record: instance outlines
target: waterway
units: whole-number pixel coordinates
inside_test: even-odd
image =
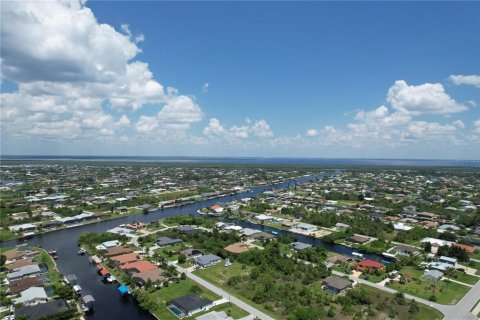
[[[87,255],[81,256],[77,255],[78,246],[77,241],[81,234],[85,232],[102,232],[122,224],[132,223],[137,221],[146,223],[169,217],[181,215],[196,215],[199,209],[221,202],[228,202],[246,197],[251,197],[268,190],[289,188],[294,187],[296,183],[300,183],[323,178],[319,176],[304,177],[277,184],[253,188],[249,191],[198,202],[180,207],[175,207],[154,211],[146,215],[142,214],[128,216],[116,219],[69,228],[38,235],[28,241],[29,245],[39,246],[47,250],[56,250],[59,258],[56,262],[59,270],[63,275],[74,274],[78,277],[78,283],[82,288],[82,294],[92,294],[96,301],[94,314],[85,317],[89,319],[155,319],[152,315],[139,309],[134,299],[130,297],[121,297],[117,290],[115,285],[103,283],[97,274],[95,266],[89,263]],[[323,243],[320,239],[315,239],[311,237],[293,234],[299,241],[324,247],[328,250],[350,256],[354,250],[343,245]],[[238,223],[246,227],[254,228],[269,232],[276,230],[280,235],[289,231],[279,230],[266,226],[254,224],[247,221],[238,221]],[[18,240],[11,240],[0,244],[4,247],[8,247],[24,243]],[[379,260],[380,256],[364,254],[367,257]]]

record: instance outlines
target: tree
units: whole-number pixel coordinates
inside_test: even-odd
[[[411,300],[410,306],[409,308],[409,312],[413,314],[418,313],[420,309],[417,302],[415,300]]]
[[[0,266],[2,266],[2,268],[5,264],[7,260],[7,257],[6,256],[2,254],[0,257]]]
[[[178,259],[178,263],[180,263],[181,264],[186,262],[186,257],[182,252],[180,255],[179,253]]]
[[[430,242],[425,242],[423,248],[426,253],[431,253],[431,250],[432,246]]]

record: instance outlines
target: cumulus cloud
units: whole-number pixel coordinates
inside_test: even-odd
[[[270,127],[267,121],[262,119],[260,120],[253,121],[248,118],[246,120],[246,125],[234,125],[228,128],[221,124],[220,120],[216,118],[211,118],[208,125],[204,128],[203,133],[210,138],[221,137],[231,142],[240,139],[247,139],[252,135],[258,138],[264,139],[273,137],[273,132]]]
[[[440,114],[444,115],[468,111],[467,107],[457,102],[446,93],[442,84],[436,83],[427,83],[416,86],[414,85],[409,85],[403,80],[398,80],[388,91],[387,96],[387,100],[394,109],[400,112],[413,115],[432,114]]]
[[[449,78],[450,82],[456,85],[471,85],[480,88],[480,75],[450,75]]]
[[[318,135],[319,135],[319,131],[315,129],[308,129],[306,133],[306,136],[310,137],[314,137]]]
[[[141,51],[137,44],[143,40],[142,34],[134,35],[127,24],[122,24],[118,31],[108,24],[99,23],[90,9],[80,0],[61,0],[44,2],[24,1],[2,2],[1,37],[2,62],[1,67],[2,77],[15,82],[19,90],[1,95],[2,103],[2,134],[43,136],[49,128],[58,133],[63,126],[72,126],[74,134],[57,135],[62,138],[97,137],[91,132],[94,128],[102,135],[124,135],[131,123],[126,114],[118,118],[105,111],[107,107],[125,112],[137,111],[147,104],[159,107],[159,113],[152,119],[140,118],[135,127],[140,132],[152,131],[155,126],[174,128],[189,128],[192,123],[199,122],[203,115],[200,107],[192,97],[179,94],[177,88],[165,87],[155,79],[147,63],[135,59]],[[56,134],[47,134],[50,138]]]
[[[456,120],[452,122],[453,125],[461,129],[465,128],[465,125],[463,121],[461,120]]]

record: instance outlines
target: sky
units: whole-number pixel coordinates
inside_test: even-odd
[[[70,0],[66,1],[1,1],[1,154],[9,155],[211,156],[445,159],[480,159],[480,2],[231,2],[87,1]]]

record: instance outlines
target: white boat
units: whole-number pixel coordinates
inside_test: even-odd
[[[82,290],[82,289],[79,285],[75,285],[74,284],[73,289],[76,294],[80,294]]]
[[[116,278],[113,276],[111,275],[107,277],[106,280],[107,282],[112,283],[116,281]]]
[[[359,259],[363,258],[363,254],[356,252],[352,252],[352,254],[355,258]]]

